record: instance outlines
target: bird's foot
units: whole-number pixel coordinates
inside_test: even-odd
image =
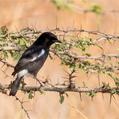
[[[42,81],[35,77],[36,81],[43,87],[45,86],[46,82]]]

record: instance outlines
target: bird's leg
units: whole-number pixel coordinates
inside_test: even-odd
[[[24,78],[22,78],[21,83],[22,84],[22,88],[27,84],[24,82]]]
[[[35,76],[34,77],[39,84],[43,87],[45,84],[45,82],[41,81]]]

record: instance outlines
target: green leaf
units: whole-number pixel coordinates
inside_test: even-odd
[[[59,101],[61,105],[64,101],[64,95],[62,94],[60,94],[60,100]]]
[[[8,58],[9,54],[9,52],[7,51],[2,51],[3,55],[4,60],[5,59]]]
[[[19,52],[15,51],[11,53],[11,56],[15,59],[13,60],[18,60],[20,58],[21,54]]]
[[[30,99],[32,99],[34,96],[34,92],[32,91],[30,91],[28,97]]]
[[[6,35],[8,31],[8,28],[6,26],[2,26],[0,29],[0,35]]]
[[[82,37],[78,39],[75,44],[75,47],[78,48],[84,52],[85,50],[86,52],[86,49],[90,46],[94,45],[94,43],[93,43],[91,38],[86,37]]]
[[[90,10],[96,14],[99,15],[102,13],[102,7],[100,5],[96,4],[95,4],[91,6]]]
[[[22,38],[19,39],[19,44],[22,46],[27,46],[28,43],[26,39]]]
[[[111,90],[111,95],[116,94],[117,93],[115,89]]]
[[[90,55],[92,54],[86,53],[84,54],[88,57],[92,56]]]
[[[92,98],[97,95],[96,94],[94,91],[93,91],[91,91],[87,94]]]
[[[59,9],[66,9],[64,8],[68,9],[71,9],[71,5],[73,1],[71,0],[52,0],[52,2],[57,8],[57,9],[61,10]]]

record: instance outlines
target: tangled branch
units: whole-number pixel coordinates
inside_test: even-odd
[[[60,103],[62,103],[64,99],[64,95],[70,92],[82,94],[82,93],[87,94],[91,97],[93,98],[97,93],[107,93],[111,95],[111,96],[115,94],[119,96],[119,79],[118,75],[119,69],[119,54],[116,52],[111,53],[107,53],[103,50],[105,50],[104,46],[101,45],[102,41],[104,43],[108,42],[113,45],[109,42],[114,41],[118,42],[119,38],[119,36],[103,33],[99,31],[90,31],[82,29],[77,29],[63,30],[58,28],[54,28],[56,29],[48,30],[55,33],[62,42],[62,44],[57,44],[51,48],[51,58],[53,56],[52,55],[56,55],[61,60],[61,64],[66,65],[69,70],[67,74],[67,76],[64,80],[64,83],[60,84],[54,84],[56,85],[51,84],[47,79],[44,83],[44,85],[34,86],[23,85],[18,89],[20,90],[26,94],[27,94],[30,99],[34,97],[35,92],[39,92],[43,93],[43,91],[46,91],[59,93],[60,99]],[[14,68],[14,66],[8,62],[7,63],[7,58],[11,57],[18,60],[23,51],[32,44],[35,39],[43,32],[41,30],[37,31],[33,29],[27,28],[23,29],[18,32],[13,32],[15,33],[8,32],[8,30],[5,26],[0,28],[0,60],[2,67],[6,66],[12,68]],[[92,88],[85,85],[83,87],[77,84],[76,84],[75,80],[77,79],[76,73],[80,70],[83,71],[87,74],[91,73],[104,74],[114,82],[114,86],[113,87],[108,83],[103,82],[97,87]],[[8,93],[11,87],[11,83],[8,85],[4,85],[0,82],[0,92],[6,95],[8,95]],[[24,108],[23,103],[18,97],[14,97],[21,105],[21,107],[24,111],[29,119],[30,119],[30,117],[26,109]],[[88,52],[88,49],[93,47],[98,49],[102,53],[96,53],[98,54],[94,55],[90,52]],[[73,50],[74,49],[78,50],[78,53]],[[65,83],[65,79],[69,80]],[[37,81],[39,82],[38,78]]]
[[[49,85],[48,87],[48,85],[42,86],[27,86],[21,87],[18,89],[24,92],[28,93],[34,91],[32,92],[41,91],[56,92],[64,94],[68,92],[72,92],[85,93],[93,93],[91,92],[96,93],[104,93],[115,94],[113,93],[117,94],[116,93],[118,94],[119,92],[119,88],[117,87],[111,87],[107,84],[108,85],[102,85],[104,86],[94,88],[82,87],[76,87],[78,86],[73,87],[69,87],[69,84],[68,86],[64,85],[54,86]],[[4,94],[7,94],[7,90],[8,90],[12,87],[9,85],[4,85],[0,84],[0,92]]]

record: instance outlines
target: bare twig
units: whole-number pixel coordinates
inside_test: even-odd
[[[1,62],[9,67],[14,68],[14,66],[6,61],[0,58],[0,62]]]
[[[15,95],[15,99],[20,103],[21,107],[25,113],[28,119],[31,119],[28,112],[23,105],[23,102],[16,96]]]

